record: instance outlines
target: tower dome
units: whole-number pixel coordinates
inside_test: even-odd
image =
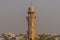
[[[35,11],[34,7],[31,5],[30,6],[28,9],[28,13],[34,13]]]

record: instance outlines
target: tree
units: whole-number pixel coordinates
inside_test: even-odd
[[[39,40],[46,40],[48,36],[49,35],[46,35],[45,33],[41,35],[39,35]]]
[[[26,36],[22,35],[20,35],[20,40],[26,40]]]

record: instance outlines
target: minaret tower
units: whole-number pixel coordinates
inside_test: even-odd
[[[36,17],[34,15],[35,11],[33,6],[31,4],[28,9],[28,14],[27,18],[28,24],[28,40],[35,40],[35,32],[34,28],[35,20]]]

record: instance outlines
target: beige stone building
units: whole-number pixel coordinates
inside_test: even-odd
[[[34,26],[36,17],[34,15],[35,11],[33,6],[31,4],[28,9],[28,14],[27,18],[28,26],[28,40],[35,40],[35,33]]]

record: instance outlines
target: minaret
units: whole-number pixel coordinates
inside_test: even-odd
[[[28,14],[27,18],[28,24],[28,40],[35,40],[35,32],[34,28],[35,20],[36,17],[34,15],[35,11],[33,6],[31,4],[28,9]]]

